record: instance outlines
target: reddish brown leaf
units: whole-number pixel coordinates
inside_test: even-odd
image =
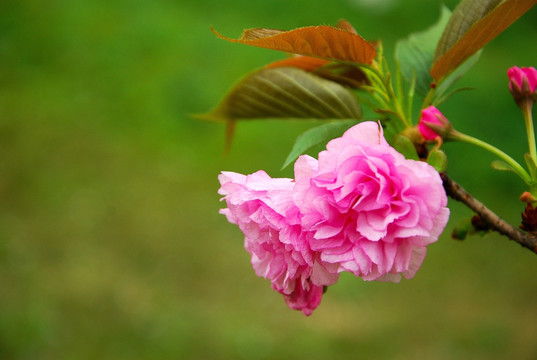
[[[503,0],[461,0],[452,13],[444,27],[444,29],[441,37],[436,45],[434,60],[435,61],[439,58],[461,38],[473,25],[484,17],[501,3]]]
[[[446,52],[435,61],[432,67],[431,72],[432,77],[437,81],[445,76],[455,69],[471,56],[502,32],[527,11],[537,3],[537,0],[506,0],[491,11],[473,25]]]
[[[312,72],[331,63],[329,60],[314,57],[297,55],[273,62],[266,66],[266,68],[287,67],[292,67],[299,68],[305,71]],[[344,19],[341,19],[337,22],[336,27],[351,33],[356,34],[357,33],[353,26],[349,22]]]
[[[366,64],[370,64],[376,56],[376,51],[370,43],[355,33],[339,28],[328,26],[314,26],[310,27],[305,27],[287,31],[268,29],[252,29],[244,30],[240,38],[236,39],[227,38],[216,32],[212,27],[211,30],[219,37],[229,41],[296,54],[315,57],[332,60],[347,61]]]
[[[341,19],[337,22],[336,27],[351,33],[359,35],[355,29],[348,21],[344,19]]]

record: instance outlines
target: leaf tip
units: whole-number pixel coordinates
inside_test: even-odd
[[[341,20],[340,18],[336,24],[336,27],[344,30],[351,33],[358,35],[358,33],[354,27],[345,19],[341,18]]]
[[[217,32],[213,26],[214,25],[210,25],[210,29],[212,33],[216,35],[219,39],[221,39],[229,41],[233,41],[233,39],[226,37],[218,32]]]
[[[190,117],[194,119],[202,121],[219,122],[225,121],[226,119],[218,115],[213,111],[207,113],[193,114],[189,114]]]
[[[292,162],[298,158],[298,156],[295,156],[291,153],[290,153],[284,162],[280,170],[281,171],[288,167]]]

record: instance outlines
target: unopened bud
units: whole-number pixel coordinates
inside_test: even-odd
[[[537,100],[537,70],[532,67],[524,67],[520,68],[516,66],[508,69],[507,73],[509,80],[509,89],[515,101],[520,108],[526,101],[530,101],[532,106]]]
[[[526,191],[520,196],[520,199],[522,202],[529,203],[529,204],[537,202],[537,201],[530,192]]]
[[[448,134],[452,129],[452,126],[448,119],[434,106],[430,106],[422,110],[421,117],[418,125],[418,129],[426,141],[434,141],[437,137],[446,138]]]

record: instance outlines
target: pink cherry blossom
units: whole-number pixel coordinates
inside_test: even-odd
[[[347,271],[366,280],[399,281],[401,277],[412,278],[420,267],[426,255],[426,246],[436,241],[443,230],[448,219],[447,199],[439,174],[429,165],[420,161],[407,160],[387,143],[377,122],[365,122],[351,128],[342,137],[330,141],[326,150],[319,154],[319,160],[303,154],[295,164],[295,179],[272,178],[261,170],[248,176],[226,171],[219,176],[221,187],[219,191],[228,206],[220,211],[230,222],[239,226],[245,237],[245,248],[250,253],[252,265],[257,275],[269,279],[274,289],[282,294],[288,306],[309,316],[320,303],[324,288],[335,283],[340,272]]]
[[[348,271],[367,280],[383,280],[398,282],[402,274],[408,279],[414,276],[424,260],[427,245],[437,241],[448,220],[447,198],[439,175],[430,165],[420,161],[407,160],[387,143],[377,123],[365,122],[350,128],[343,136],[328,142],[327,150],[320,153],[318,162],[309,156],[300,156],[295,165],[296,184],[294,198],[301,214],[301,223],[304,229],[315,234],[310,239],[310,249],[319,253],[321,261],[337,265],[337,272]]]
[[[231,172],[223,172],[219,177],[221,185],[219,193],[224,196],[228,208],[220,210],[231,223],[237,224],[245,236],[245,249],[250,253],[252,265],[257,275],[269,279],[274,289],[283,294],[287,305],[293,309],[300,310],[306,315],[310,315],[320,303],[324,287],[336,283],[338,276],[333,268],[329,273],[324,265],[334,268],[332,264],[323,264],[318,255],[309,248],[309,238],[314,234],[301,230],[298,208],[293,201],[293,193],[294,183],[292,179],[272,178],[262,171],[249,175],[243,175]]]
[[[441,112],[437,108],[433,106],[429,106],[429,107],[422,109],[421,116],[418,126],[418,129],[423,136],[427,141],[432,141],[436,139],[440,135],[429,127],[428,125],[435,125],[440,126],[447,131],[449,126],[451,126],[449,122]]]

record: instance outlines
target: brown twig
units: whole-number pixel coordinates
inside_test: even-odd
[[[461,202],[478,214],[481,219],[490,226],[491,229],[515,241],[524,247],[537,254],[537,236],[526,233],[520,230],[508,223],[497,215],[476,199],[457,183],[446,175],[444,172],[441,175],[446,193],[453,199]]]

